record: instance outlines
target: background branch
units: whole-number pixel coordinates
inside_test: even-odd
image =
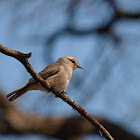
[[[58,138],[64,140],[68,140],[68,139],[72,140],[75,137],[77,137],[88,134],[97,134],[97,132],[95,128],[87,121],[84,118],[80,117],[62,118],[64,117],[58,118],[59,117],[54,118],[50,117],[45,117],[37,115],[31,115],[29,114],[27,115],[18,110],[17,107],[12,104],[4,97],[1,91],[0,94],[0,98],[1,100],[0,105],[0,109],[2,109],[0,117],[0,134],[16,134],[20,135],[29,134],[38,134],[50,137]],[[99,118],[101,117],[96,117],[97,120],[106,127],[116,140],[125,140],[123,139],[131,140],[140,140],[139,138],[130,133],[126,131],[121,127],[105,119]]]

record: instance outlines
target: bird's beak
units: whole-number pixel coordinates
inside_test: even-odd
[[[82,69],[84,68],[79,65],[77,65],[77,67]]]

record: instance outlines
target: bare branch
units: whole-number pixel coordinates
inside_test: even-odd
[[[6,55],[11,56],[17,59],[21,57],[22,58],[29,58],[31,55],[31,53],[25,54],[18,51],[12,50],[8,48],[7,48],[4,46],[0,44],[0,52],[1,52]]]
[[[26,54],[13,50],[10,49],[0,44],[0,52],[1,52],[6,55],[13,57],[20,61],[31,75],[35,80],[48,90],[50,91],[50,87],[48,83],[41,77],[40,77],[38,73],[36,73],[32,66],[30,64],[28,60],[26,59],[29,58],[31,55],[31,53]]]
[[[20,52],[9,49],[6,47],[2,45],[0,45],[0,52],[4,53],[3,54],[11,56],[15,58],[21,62],[33,78],[42,86],[53,93],[54,95],[55,93],[55,96],[60,98],[71,106],[72,106],[73,109],[78,111],[81,115],[82,116],[86,118],[97,130],[100,134],[104,136],[107,140],[114,140],[107,130],[95,119],[87,112],[80,106],[74,101],[66,95],[63,93],[59,93],[54,91],[44,79],[37,74],[27,59],[28,58],[30,57],[31,53],[28,54],[24,54]],[[26,56],[27,55],[27,58]]]

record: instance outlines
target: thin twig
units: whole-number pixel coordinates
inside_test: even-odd
[[[71,106],[72,106],[73,109],[78,111],[81,115],[82,116],[86,118],[97,130],[101,136],[103,136],[108,140],[114,140],[107,130],[95,119],[86,111],[79,105],[65,94],[63,93],[54,92],[54,90],[50,88],[49,84],[41,77],[37,74],[27,59],[28,58],[31,56],[31,53],[27,54],[24,54],[20,52],[13,50],[10,49],[0,44],[0,52],[2,52],[4,54],[15,58],[21,62],[30,74],[39,84],[45,88],[50,91],[52,91],[53,94],[55,94],[55,96],[60,98]]]

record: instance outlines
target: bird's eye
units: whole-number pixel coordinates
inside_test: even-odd
[[[75,61],[74,60],[70,60],[71,62],[75,64]]]

